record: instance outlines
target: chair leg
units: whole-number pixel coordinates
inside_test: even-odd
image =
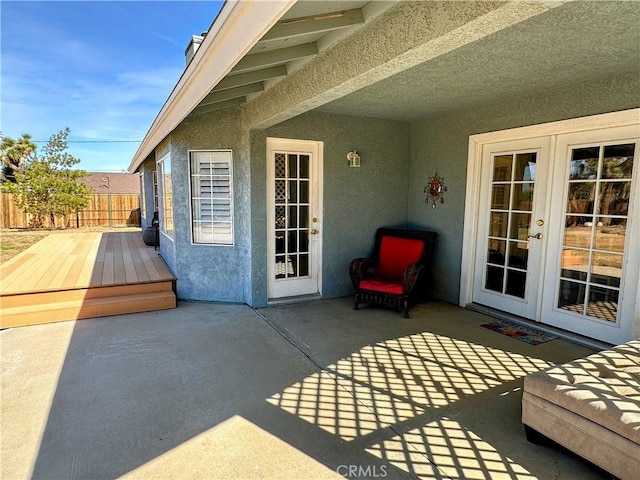
[[[357,295],[355,295],[354,298],[354,304],[353,308],[354,310],[358,310],[359,307]]]
[[[408,304],[408,300],[404,299],[406,300],[403,300],[403,314],[404,318],[409,318],[409,314],[408,311],[409,309]]]

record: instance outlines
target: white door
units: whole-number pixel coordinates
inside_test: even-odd
[[[552,200],[550,218],[553,228],[549,232],[549,244],[545,275],[544,300],[541,314],[543,322],[590,337],[618,344],[631,338],[638,280],[640,249],[640,204],[638,154],[639,132],[636,126],[559,136],[556,148],[556,173],[552,180]]]
[[[473,295],[474,302],[483,304],[533,320],[536,315],[541,273],[540,269],[544,242],[544,216],[546,196],[545,192],[549,153],[549,138],[534,139],[486,144],[482,152],[481,183],[479,206],[480,210],[475,258],[476,262]]]
[[[296,296],[321,294],[321,253],[322,239],[321,202],[322,142],[267,138],[267,252],[268,296],[270,300]]]
[[[473,302],[611,343],[619,343],[631,339],[635,315],[640,271],[640,201],[638,156],[640,125],[586,129],[574,133],[552,134],[515,141],[487,142],[480,149],[477,233],[475,237],[472,294]]]

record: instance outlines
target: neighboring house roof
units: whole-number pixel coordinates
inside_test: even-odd
[[[245,105],[245,123],[251,128],[266,128],[310,110],[411,121],[453,109],[467,108],[510,96],[521,95],[613,74],[637,71],[639,57],[636,2],[453,2],[290,0],[255,2],[227,0],[148,132],[128,168],[132,173],[184,119],[240,104]]]
[[[140,194],[140,180],[138,175],[116,172],[88,172],[88,175],[81,180],[96,193],[101,194],[111,193],[112,194]]]

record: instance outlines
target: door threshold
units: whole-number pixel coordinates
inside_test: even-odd
[[[503,311],[475,303],[467,304],[466,308],[498,319],[507,321],[527,327],[534,328],[544,333],[558,337],[571,342],[594,349],[599,351],[611,348],[612,344],[601,341],[575,333],[528,319]]]
[[[269,306],[274,306],[290,304],[307,302],[320,299],[323,297],[318,293],[316,294],[309,294],[286,297],[271,298],[266,301]]]

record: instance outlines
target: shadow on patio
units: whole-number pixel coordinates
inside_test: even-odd
[[[565,451],[527,444],[519,422],[522,376],[552,364],[589,354],[590,350],[559,340],[534,347],[479,327],[488,317],[445,304],[431,303],[415,307],[409,320],[385,309],[351,310],[350,298],[252,310],[246,306],[181,303],[178,309],[3,331],[3,432],[2,463],[6,478],[111,478],[125,475],[140,478],[362,478],[601,478],[603,473]]]

